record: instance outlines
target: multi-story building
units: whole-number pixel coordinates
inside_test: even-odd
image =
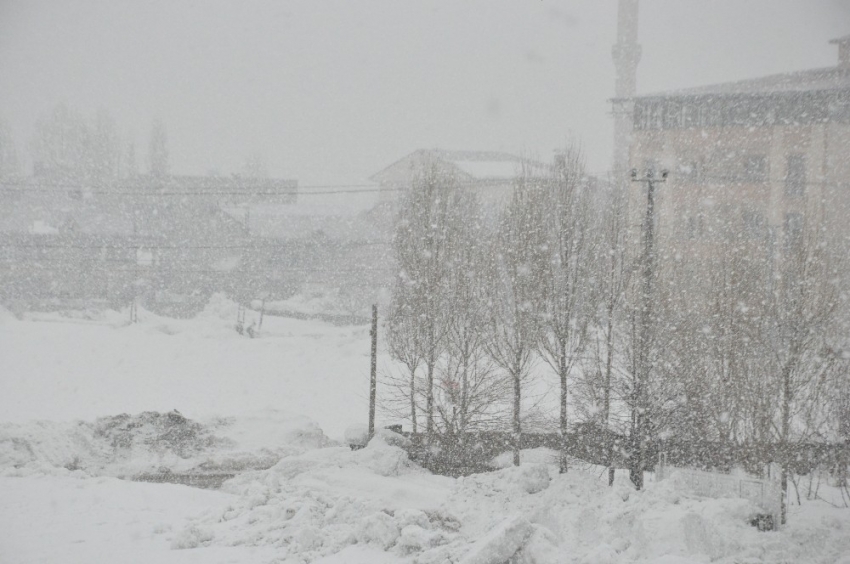
[[[615,106],[632,108],[633,130],[630,145],[630,165],[635,169],[669,169],[669,178],[657,191],[657,227],[662,244],[690,242],[689,248],[711,249],[711,242],[730,236],[764,242],[767,249],[780,248],[802,237],[808,229],[815,229],[836,238],[850,235],[850,130],[850,35],[832,41],[839,46],[838,66],[764,77],[729,83],[615,100]],[[630,190],[631,225],[637,229],[646,206],[646,183],[634,183]]]

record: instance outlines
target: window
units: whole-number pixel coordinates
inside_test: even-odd
[[[695,106],[685,104],[682,109],[682,126],[685,128],[691,128],[699,126],[699,109]]]
[[[785,181],[785,196],[796,197],[802,196],[805,192],[806,176],[806,165],[804,155],[800,154],[792,154],[787,157],[787,167]]]
[[[701,238],[704,231],[704,224],[702,215],[697,215],[688,217],[687,222],[687,237],[692,240]]]
[[[701,167],[699,162],[695,161],[689,161],[681,160],[677,167],[677,175],[682,181],[690,183],[699,183],[701,180]]]
[[[664,121],[664,107],[663,103],[658,103],[651,107],[652,116],[650,123],[650,128],[655,129],[663,129]]]
[[[759,183],[767,181],[768,177],[768,161],[766,155],[745,155],[743,158],[743,180],[747,182],[755,182]]]
[[[785,214],[784,226],[785,242],[785,247],[787,251],[797,247],[802,241],[804,222],[802,213],[791,212]]]
[[[682,115],[682,110],[679,104],[672,102],[667,102],[664,114],[664,129],[676,129],[681,127]]]
[[[767,232],[765,216],[761,212],[753,210],[747,210],[742,213],[743,228],[745,236],[750,239],[761,239],[765,237]]]

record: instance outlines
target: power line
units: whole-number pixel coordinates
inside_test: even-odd
[[[372,185],[350,185],[353,189],[337,189],[312,192],[296,191],[289,192],[285,191],[278,192],[265,190],[259,191],[214,191],[194,191],[136,190],[132,191],[122,190],[114,190],[91,188],[87,185],[52,185],[48,188],[36,187],[21,183],[5,183],[1,183],[0,191],[10,193],[54,193],[64,191],[79,191],[94,195],[115,196],[173,197],[186,196],[200,196],[212,198],[226,196],[256,196],[281,198],[351,194],[361,194],[395,192],[405,191],[405,188],[376,188]],[[327,186],[317,186],[317,188],[335,188],[328,184]],[[367,188],[357,188],[357,186],[370,186]],[[346,188],[346,185],[341,185],[336,188]],[[20,186],[10,188],[6,186]],[[313,188],[309,186],[302,188]]]
[[[374,272],[396,272],[396,269],[386,268],[318,268],[296,267],[282,267],[277,269],[248,267],[244,270],[223,270],[204,268],[189,269],[185,268],[171,268],[160,265],[142,266],[131,268],[114,268],[86,263],[86,272],[96,271],[115,272],[125,272],[141,274],[166,274],[181,273],[231,275],[238,275],[243,276],[247,274],[258,273],[284,274],[291,273],[303,274],[314,273],[346,273],[361,272],[365,273]],[[112,262],[130,264],[126,261],[111,260],[107,261],[76,261],[64,259],[25,259],[15,261],[15,263],[39,263],[44,262],[65,263],[69,266],[78,266],[78,263],[87,262]],[[33,273],[38,270],[61,271],[67,271],[65,267],[55,265],[28,270]],[[13,269],[8,268],[2,269],[8,271]]]
[[[150,197],[201,196],[207,197],[226,196],[247,196],[290,197],[382,193],[407,192],[409,187],[377,187],[373,184],[341,184],[307,185],[299,186],[291,191],[251,190],[230,190],[224,191],[212,190],[170,190],[159,188],[153,188],[145,190],[115,190],[99,188],[95,185],[75,183],[51,183],[48,187],[34,186],[29,182],[0,182],[0,191],[15,193],[54,193],[65,190],[74,191],[83,191],[87,194],[113,196],[146,196]],[[452,187],[481,187],[493,184],[508,184],[513,182],[516,178],[493,178],[452,183]],[[314,192],[302,191],[305,189],[318,189]]]
[[[0,243],[0,248],[23,248],[46,249],[124,249],[147,250],[157,250],[168,249],[172,250],[195,249],[225,250],[232,249],[292,249],[294,245],[273,244],[265,245],[261,244],[257,245],[248,244],[234,245],[162,245],[158,244],[114,245],[106,243],[97,245],[59,244],[28,244]],[[347,246],[370,246],[391,245],[392,241],[369,241],[371,242],[348,243]]]

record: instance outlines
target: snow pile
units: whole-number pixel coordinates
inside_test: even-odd
[[[610,489],[596,475],[579,469],[560,476],[553,465],[533,464],[455,479],[431,476],[409,462],[404,452],[377,436],[362,451],[328,448],[285,458],[269,470],[244,474],[225,484],[225,490],[240,497],[221,511],[197,518],[175,537],[177,546],[276,546],[283,561],[308,561],[337,554],[347,554],[354,545],[381,550],[401,561],[431,564],[460,561],[466,564],[553,564],[563,562],[624,564],[642,562],[734,562],[765,563],[788,560],[831,564],[850,550],[850,512],[808,506],[792,511],[790,524],[781,532],[761,533],[749,523],[759,510],[744,499],[705,499],[689,494],[675,478],[650,484],[645,491],[636,492],[622,478]]]
[[[315,289],[298,293],[287,300],[279,300],[269,301],[265,304],[267,311],[282,312],[280,313],[291,312],[306,315],[333,314],[339,315],[347,313],[339,307],[339,291],[335,289]],[[252,303],[253,308],[258,309],[259,303]]]
[[[192,544],[201,537],[200,545],[251,546],[271,545],[280,549],[279,556],[282,560],[295,559],[310,561],[319,557],[335,554],[354,544],[366,545],[403,556],[447,545],[457,538],[458,521],[439,510],[453,482],[450,478],[429,475],[410,461],[403,449],[388,444],[379,435],[363,449],[354,452],[346,447],[320,449],[285,458],[268,470],[242,474],[224,484],[224,491],[240,495],[239,502],[228,505],[218,514],[201,516],[175,538],[178,545]]]
[[[129,476],[152,472],[227,472],[270,467],[283,457],[332,444],[315,423],[303,417],[293,417],[271,409],[236,417],[216,418],[204,423],[188,419],[176,411],[166,413],[146,412],[136,415],[125,414],[99,418],[92,423],[82,422],[60,423],[41,421],[24,424],[0,423],[0,473],[9,476],[18,476],[36,473],[61,474],[67,471],[83,471],[90,475]]]
[[[236,318],[239,305],[222,293],[213,293],[208,302],[203,309],[197,316],[198,319],[212,319],[225,321],[231,324],[235,323]]]
[[[403,448],[405,438],[381,429],[365,448],[355,451],[330,444],[315,422],[273,411],[196,423],[173,413],[103,418],[92,423],[38,423],[1,427],[0,456],[6,475],[40,474],[43,487],[59,487],[73,497],[109,487],[113,501],[97,501],[124,507],[120,483],[135,493],[137,484],[86,477],[101,465],[100,472],[170,463],[173,467],[249,469],[225,483],[222,492],[188,518],[155,523],[143,534],[174,550],[203,549],[186,557],[193,560],[213,551],[271,555],[261,562],[315,561],[345,562],[362,557],[364,561],[485,564],[626,563],[663,562],[772,563],[782,561],[834,563],[850,553],[850,512],[814,502],[789,507],[789,524],[779,532],[761,533],[750,523],[759,510],[745,499],[705,499],[692,494],[676,474],[637,493],[621,474],[611,489],[600,478],[600,473],[576,468],[561,476],[553,464],[531,463],[456,479],[432,475],[411,462]],[[274,465],[264,470],[250,470],[258,459]],[[146,484],[150,487],[172,487],[175,495],[193,488]],[[68,474],[77,480],[58,479],[55,474]]]
[[[110,450],[107,444],[96,442],[93,437],[93,426],[82,422],[70,423],[59,423],[39,421],[21,425],[6,423],[0,424],[0,475],[9,476],[19,476],[35,473],[62,474],[79,471],[92,465],[96,461],[104,461],[110,457]]]
[[[526,543],[533,531],[533,526],[528,520],[518,514],[505,520],[479,540],[475,542],[467,555],[461,560],[461,564],[492,564],[504,562],[508,562]]]

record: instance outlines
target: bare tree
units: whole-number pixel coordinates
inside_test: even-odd
[[[586,346],[588,325],[594,313],[591,295],[594,283],[593,253],[596,233],[592,232],[590,198],[583,157],[578,150],[573,149],[559,155],[551,178],[546,181],[540,194],[544,201],[544,244],[550,258],[541,270],[543,319],[540,346],[542,357],[558,377],[560,388],[559,403],[560,407],[559,428],[561,439],[559,471],[564,474],[568,468],[567,448],[568,416],[568,381]]]
[[[108,112],[102,109],[98,112],[94,122],[90,122],[81,114],[64,104],[58,104],[49,116],[38,119],[32,145],[36,169],[40,173],[76,181],[84,180],[95,181],[117,177],[120,171],[121,147],[114,122]]]
[[[391,393],[387,394],[390,412],[411,420],[413,434],[418,432],[417,401],[417,371],[422,363],[421,326],[412,304],[408,302],[409,295],[404,288],[397,288],[394,293],[386,323],[386,337],[391,358],[403,366],[401,376],[390,372],[385,379]],[[400,280],[397,284],[406,284]]]
[[[779,411],[773,426],[781,447],[782,489],[786,493],[790,467],[789,447],[795,439],[804,440],[815,428],[818,415],[815,411],[823,400],[824,385],[835,364],[830,361],[828,336],[836,321],[840,300],[837,277],[839,256],[833,255],[823,241],[821,232],[813,225],[799,229],[786,227],[776,280],[765,296],[765,307],[759,333],[759,341],[764,353],[763,361],[770,367],[777,378]],[[785,520],[785,505],[781,519]]]
[[[447,314],[445,358],[442,364],[439,385],[439,410],[445,431],[461,436],[466,430],[492,427],[501,417],[501,406],[507,396],[505,387],[506,381],[496,370],[485,349],[488,336],[488,304],[486,263],[493,231],[486,219],[476,195],[469,190],[459,189],[451,196],[454,216],[448,236],[446,258],[448,265],[444,291]]]
[[[545,234],[545,205],[541,183],[528,169],[517,179],[511,200],[501,217],[497,247],[490,259],[489,277],[490,297],[490,338],[487,345],[488,352],[494,363],[507,375],[513,386],[512,410],[513,464],[519,466],[522,428],[521,419],[523,386],[530,375],[530,369],[538,346],[541,324],[543,273],[549,259]]]
[[[596,267],[593,283],[598,291],[591,300],[596,309],[589,346],[590,352],[581,377],[578,382],[577,392],[583,398],[575,404],[588,420],[595,422],[601,429],[608,466],[609,485],[613,485],[615,475],[614,458],[614,429],[617,412],[615,408],[624,371],[622,366],[624,358],[621,343],[623,339],[625,298],[631,270],[627,252],[626,235],[625,190],[623,186],[609,183],[606,190],[599,192],[595,201],[598,220],[591,227],[599,241],[595,251],[596,261],[589,259]]]
[[[169,157],[167,145],[167,135],[165,126],[162,120],[157,118],[153,120],[149,141],[148,155],[149,175],[157,177],[166,177],[169,173]]]
[[[246,157],[241,173],[245,178],[254,179],[265,179],[269,178],[269,175],[266,161],[262,154],[258,152],[254,152]]]
[[[18,156],[13,137],[8,125],[4,120],[0,119],[0,179],[17,176],[20,172]]]
[[[437,366],[445,347],[446,327],[446,310],[443,292],[448,264],[446,255],[448,231],[455,216],[451,204],[451,197],[456,188],[456,181],[451,170],[447,170],[436,160],[426,159],[415,173],[411,187],[402,202],[393,243],[396,259],[400,273],[394,299],[406,304],[407,312],[417,320],[419,330],[416,342],[421,349],[418,354],[425,368],[425,403],[426,433],[430,436],[434,434],[435,394],[435,377]]]

